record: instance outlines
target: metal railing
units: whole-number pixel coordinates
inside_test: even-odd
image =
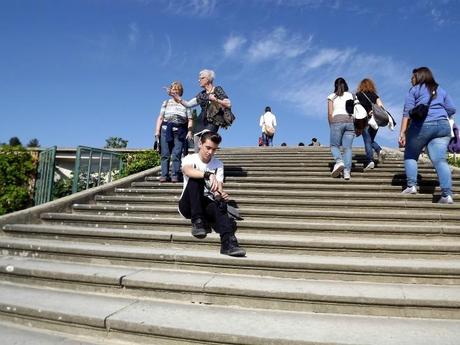
[[[123,167],[122,154],[107,150],[82,146],[78,146],[77,149],[74,169],[73,174],[72,193],[73,193],[113,181],[112,180],[112,175],[115,170],[115,165],[120,173]]]
[[[37,175],[35,183],[34,202],[35,205],[39,205],[51,201],[52,197],[53,187],[54,183],[55,163],[56,152],[57,146],[52,147],[47,149],[40,152],[39,157],[39,162],[37,171]]]

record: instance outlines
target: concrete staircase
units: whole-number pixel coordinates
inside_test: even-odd
[[[47,206],[1,218],[0,255],[0,336],[14,344],[33,344],[30,339],[41,339],[43,344],[380,344],[460,344],[460,204],[438,206],[439,190],[436,176],[430,164],[420,164],[420,194],[405,196],[400,194],[405,178],[401,154],[395,151],[372,171],[363,172],[363,151],[356,150],[351,182],[330,178],[332,162],[328,148],[301,148],[225,149],[217,155],[226,163],[226,189],[238,204],[244,220],[238,222],[238,238],[248,253],[247,258],[233,258],[220,255],[218,235],[213,234],[200,241],[190,236],[190,224],[176,213],[182,184],[158,183],[158,168],[84,196],[74,195],[55,207]],[[460,174],[454,171],[454,191],[459,192]]]

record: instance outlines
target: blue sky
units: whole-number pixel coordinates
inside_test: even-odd
[[[222,130],[224,147],[256,145],[260,130],[258,122],[265,106],[270,105],[277,116],[279,126],[275,138],[275,145],[285,142],[291,146],[317,136],[323,145],[329,142],[326,96],[333,91],[334,79],[342,75],[353,90],[362,78],[369,77],[375,80],[381,98],[398,122],[397,130],[380,129],[377,139],[382,145],[395,147],[404,97],[410,86],[410,74],[414,67],[429,66],[437,79],[460,107],[460,70],[459,65],[460,1],[437,0],[404,1],[278,0],[177,0],[1,0],[0,8],[0,142],[7,142],[11,136],[18,136],[24,144],[33,138],[38,138],[42,146],[73,147],[79,145],[102,147],[109,136],[119,136],[129,141],[128,147],[139,148],[152,146],[154,125],[161,103],[166,97],[162,87],[174,80],[182,80],[185,88],[184,98],[191,99],[199,91],[198,72],[205,67],[216,71],[216,85],[222,85],[232,101],[236,122],[228,131]],[[362,138],[357,138],[354,146],[362,146]]]

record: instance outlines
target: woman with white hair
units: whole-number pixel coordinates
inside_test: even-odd
[[[221,124],[216,122],[211,118],[209,118],[209,113],[208,108],[212,107],[221,108],[231,108],[231,102],[222,87],[213,85],[215,74],[212,70],[205,69],[199,72],[199,86],[204,89],[194,98],[189,101],[183,100],[179,94],[169,91],[170,95],[179,103],[188,108],[194,107],[198,105],[201,107],[201,111],[197,119],[194,130],[195,152],[198,149],[199,137],[204,131],[211,131],[217,133]]]

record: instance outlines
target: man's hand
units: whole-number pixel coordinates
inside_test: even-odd
[[[214,192],[218,191],[219,185],[219,184],[215,175],[216,174],[210,174],[209,178],[210,190],[210,191],[214,193]]]
[[[227,201],[229,200],[229,196],[226,192],[220,191],[222,192],[219,192],[220,197],[224,200]]]

